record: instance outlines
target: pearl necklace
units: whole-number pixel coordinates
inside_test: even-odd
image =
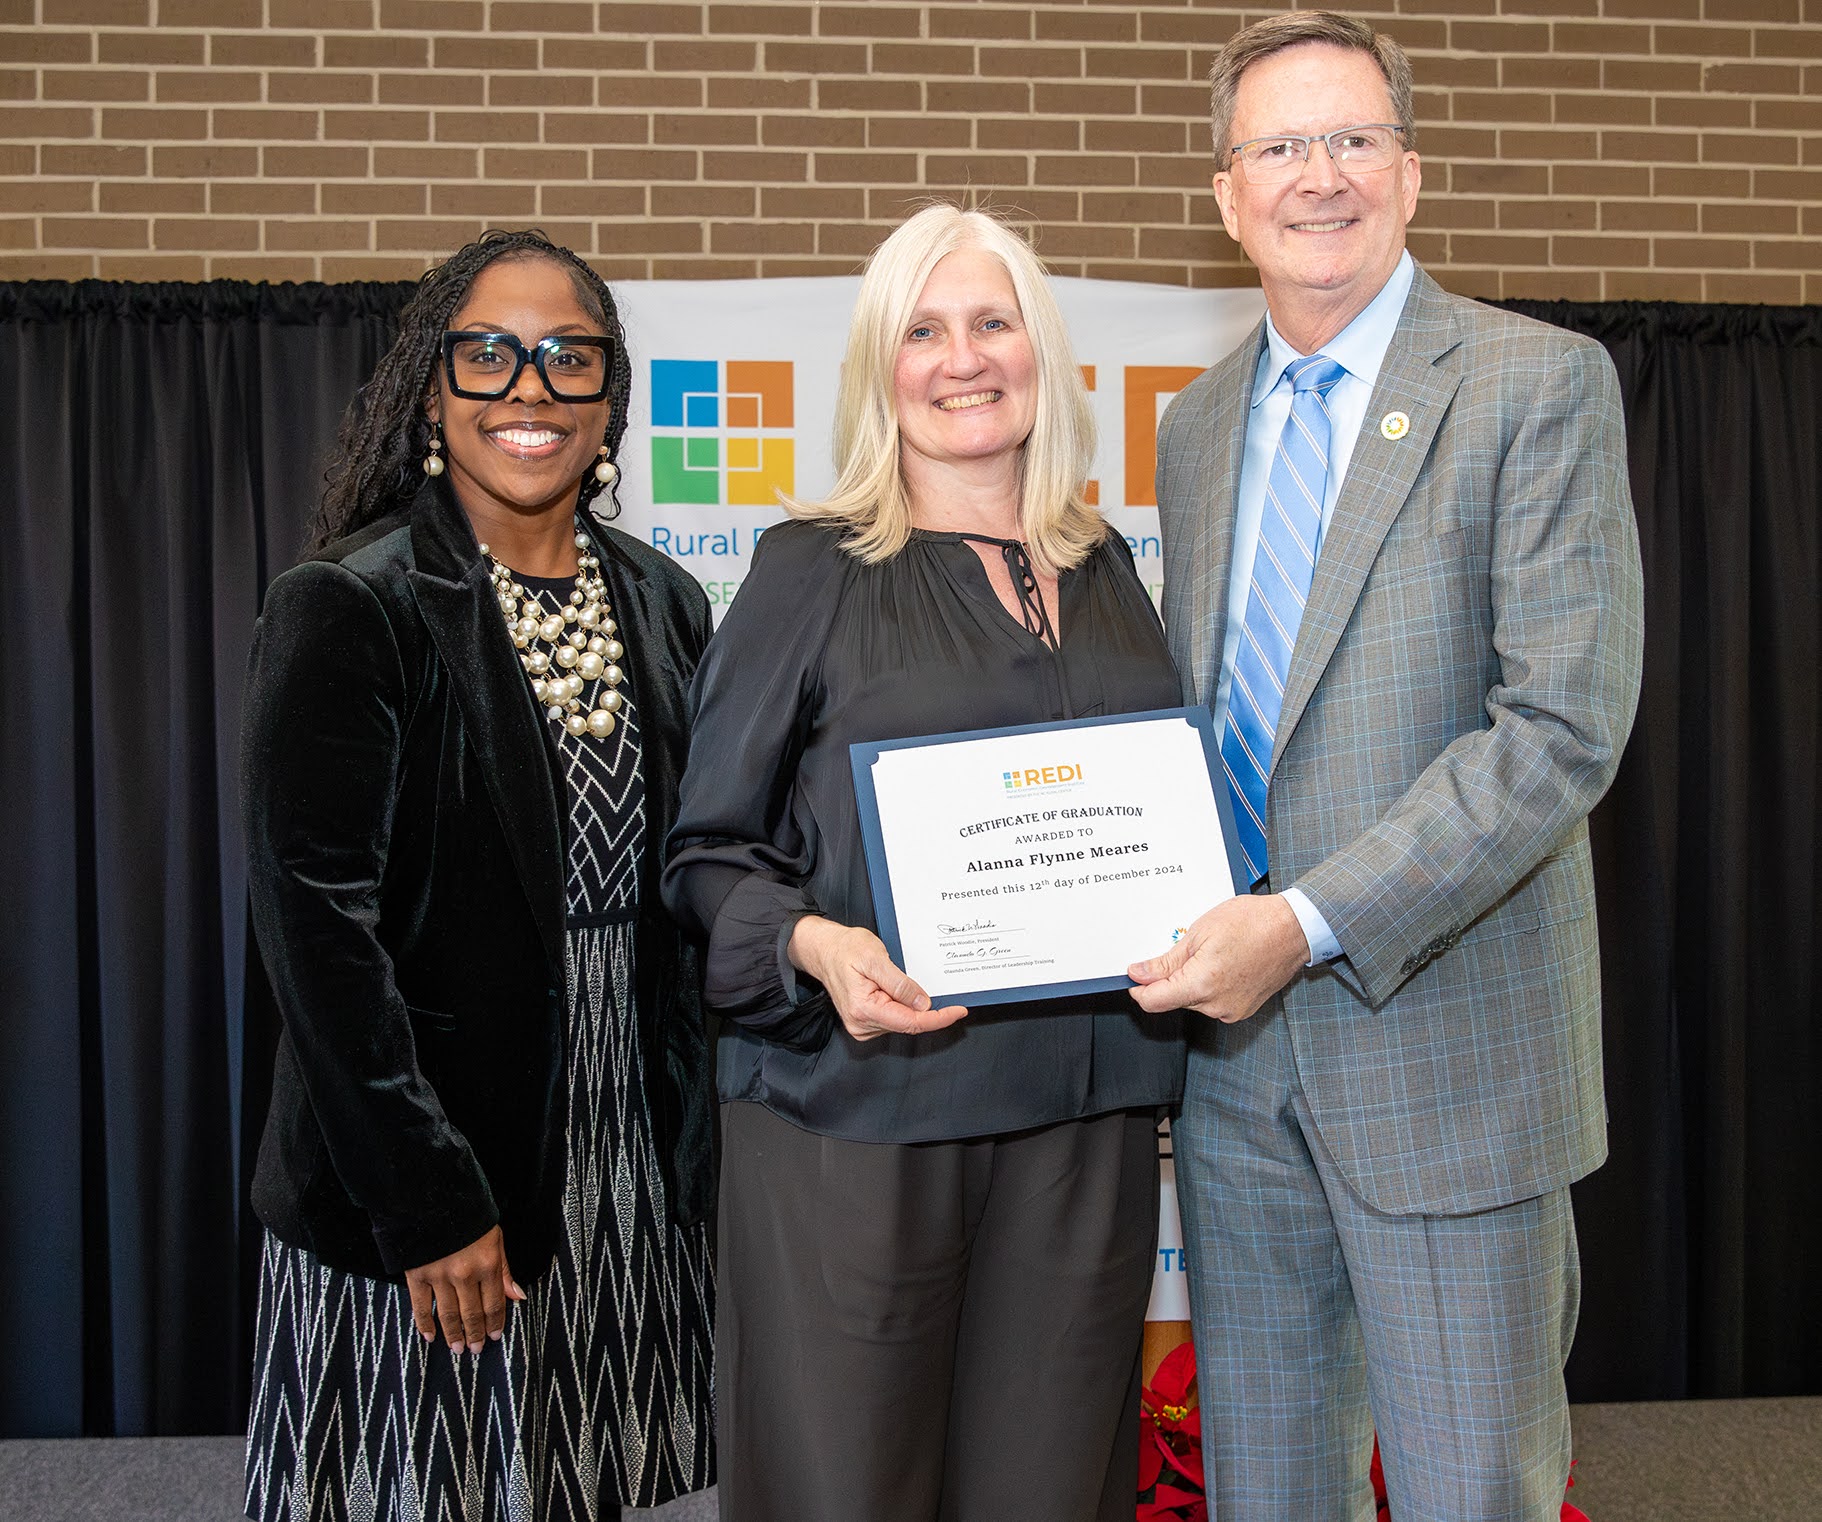
[[[491,580],[510,636],[529,677],[534,698],[545,707],[547,718],[562,723],[571,735],[604,738],[613,732],[623,700],[617,689],[624,675],[617,662],[626,654],[623,644],[613,637],[617,627],[605,598],[605,584],[586,535],[578,533],[575,538],[579,561],[574,592],[557,614],[547,614],[540,603],[482,543],[478,550],[489,561]],[[588,709],[580,699],[585,683],[603,679]]]

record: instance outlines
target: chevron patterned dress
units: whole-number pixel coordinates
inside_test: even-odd
[[[417,1336],[405,1287],[341,1271],[267,1234],[264,1251],[248,1444],[246,1513],[260,1522],[598,1522],[618,1516],[620,1505],[651,1506],[713,1483],[712,1270],[704,1225],[684,1230],[669,1224],[643,1080],[632,990],[638,876],[646,829],[636,710],[626,687],[622,721],[606,741],[559,732],[570,802],[568,981],[570,1091],[564,1237],[553,1265],[508,1311],[504,1339],[472,1357]]]

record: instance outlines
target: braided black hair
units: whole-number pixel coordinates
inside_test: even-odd
[[[420,278],[413,296],[401,312],[398,336],[344,414],[313,530],[310,554],[409,503],[421,486],[431,429],[423,404],[435,381],[443,334],[480,271],[500,259],[546,258],[566,269],[580,301],[611,343],[608,426],[604,438],[610,459],[616,459],[626,426],[632,372],[622,326],[609,286],[585,261],[536,230],[490,230]],[[603,488],[590,470],[583,477],[578,504],[586,503]]]

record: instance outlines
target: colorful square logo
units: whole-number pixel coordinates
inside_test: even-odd
[[[653,499],[656,504],[775,505],[779,493],[794,491],[794,365],[787,361],[733,361],[660,359],[651,361],[652,467]]]

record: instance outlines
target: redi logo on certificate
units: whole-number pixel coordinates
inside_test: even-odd
[[[1089,720],[854,745],[850,753],[879,934],[894,958],[938,1003],[987,1004],[1132,986],[1123,969],[1169,945],[1176,930],[1234,891],[1228,848],[1233,822],[1208,709],[1184,708]]]
[[[1007,771],[1001,774],[1006,790],[1022,790],[1053,789],[1080,786],[1084,781],[1080,762],[1068,762],[1034,767],[1028,766]]]

